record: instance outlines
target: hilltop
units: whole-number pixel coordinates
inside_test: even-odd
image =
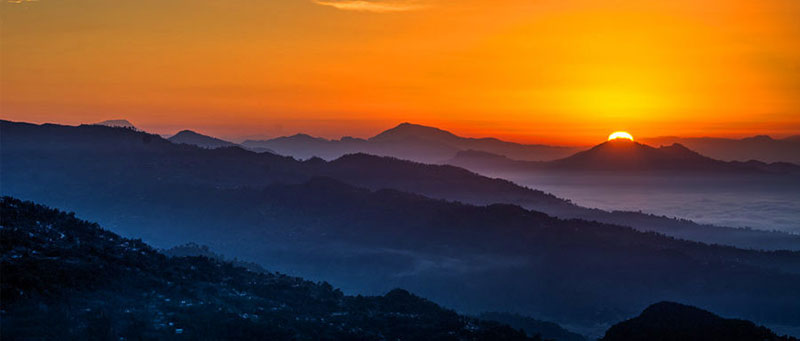
[[[137,129],[132,123],[127,120],[123,119],[114,119],[110,120],[106,120],[94,124],[103,126],[120,128]]]
[[[796,338],[785,336],[781,337],[763,326],[758,326],[752,322],[739,319],[726,319],[707,311],[692,306],[671,302],[660,302],[647,307],[639,316],[616,324],[609,329],[600,341],[623,341],[646,340],[671,341],[743,341],[760,340],[764,341],[797,340]]]
[[[231,142],[205,135],[189,130],[183,130],[168,138],[168,141],[179,144],[187,144],[210,149],[236,146],[236,144]]]

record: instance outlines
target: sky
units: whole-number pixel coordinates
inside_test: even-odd
[[[19,121],[76,124],[123,118],[148,131],[169,134],[186,128],[225,138],[270,137],[302,132],[325,137],[370,136],[404,121],[435,126],[466,136],[493,136],[518,142],[584,145],[602,141],[613,131],[628,131],[636,137],[674,135],[740,137],[765,133],[778,137],[800,133],[800,1],[794,0],[612,0],[598,1],[574,0],[145,0],[4,0],[0,7],[0,118]]]

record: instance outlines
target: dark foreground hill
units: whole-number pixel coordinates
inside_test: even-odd
[[[632,319],[621,322],[611,327],[601,341],[634,341],[639,340],[662,341],[759,341],[797,340],[796,338],[785,336],[781,337],[763,326],[758,326],[749,321],[737,319],[726,319],[704,310],[695,307],[669,302],[661,302],[648,307],[638,316]]]
[[[578,218],[628,226],[643,231],[654,231],[678,238],[750,248],[774,250],[781,249],[800,250],[800,236],[783,233],[700,225],[690,221],[673,219],[634,212],[610,212],[577,206],[566,200],[504,180],[485,177],[457,167],[430,165],[363,154],[348,155],[330,162],[315,158],[304,162],[268,153],[255,153],[234,147],[206,149],[188,145],[176,145],[158,136],[126,129],[117,129],[100,126],[85,126],[37,125],[0,120],[0,157],[7,162],[0,163],[4,193],[84,212],[96,208],[83,204],[90,202],[93,196],[87,192],[135,184],[182,184],[217,188],[260,187],[278,183],[303,183],[316,176],[327,176],[358,186],[375,190],[390,188],[421,194],[430,197],[481,205],[500,203],[514,204],[563,218]],[[157,197],[158,192],[148,194]]]
[[[27,339],[97,339],[101,340],[174,339],[202,340],[239,339],[298,339],[302,340],[347,339],[369,340],[422,339],[462,340],[525,340],[524,333],[500,324],[462,316],[399,288],[378,297],[346,296],[326,283],[315,283],[275,273],[258,273],[205,257],[166,257],[139,240],[126,239],[65,213],[5,196],[0,203],[2,226],[0,230],[0,267],[2,271],[1,335],[4,340]]]
[[[543,321],[529,317],[517,314],[498,312],[486,312],[477,316],[484,320],[501,322],[510,326],[516,329],[521,329],[531,336],[539,335],[546,340],[569,341],[587,341],[588,339],[582,335],[571,332],[554,323]]]

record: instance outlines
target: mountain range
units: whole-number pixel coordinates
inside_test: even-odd
[[[800,166],[786,162],[766,163],[758,161],[741,162],[737,161],[720,161],[702,155],[679,144],[655,148],[641,143],[623,139],[617,139],[601,143],[588,150],[579,152],[566,158],[550,161],[526,161],[514,160],[504,156],[480,151],[462,151],[446,163],[475,171],[487,173],[508,172],[584,172],[645,173],[681,173],[726,175],[727,174],[755,174],[759,173],[780,174],[800,174]]]
[[[331,282],[347,292],[380,294],[398,286],[465,312],[508,310],[543,319],[587,326],[625,319],[649,304],[661,300],[688,301],[722,315],[752,319],[767,324],[800,325],[800,286],[800,254],[796,251],[760,251],[686,241],[651,232],[641,232],[630,227],[577,219],[561,219],[504,202],[517,202],[568,212],[592,214],[598,211],[581,208],[553,196],[450,166],[436,166],[361,154],[349,155],[330,162],[319,159],[301,161],[268,153],[256,153],[235,147],[208,149],[173,143],[155,135],[125,129],[91,126],[36,125],[0,121],[2,193],[80,212],[122,235],[140,237],[162,249],[191,241],[208,245],[215,250],[283,272]],[[800,245],[793,235],[703,226],[687,222],[633,213],[599,212],[596,221],[606,216],[629,220],[639,230],[661,229],[668,233],[681,229],[710,238],[725,239],[731,244],[760,242],[777,249]]]
[[[349,137],[333,140],[302,134],[259,140],[245,140],[240,146],[258,152],[266,151],[302,159],[316,157],[332,160],[347,154],[360,153],[393,157],[425,163],[445,163],[454,158],[458,152],[480,152],[502,156],[512,160],[525,161],[549,161],[566,158],[587,148],[583,147],[554,146],[538,144],[520,144],[492,138],[476,138],[462,137],[438,128],[409,123],[403,123],[367,139]],[[739,161],[743,163],[753,160],[769,163],[789,163],[800,164],[800,134],[777,140],[765,135],[738,139],[714,138],[710,137],[692,138],[671,136],[650,138],[641,138],[641,143],[654,146],[670,146],[679,145],[710,158],[723,161]],[[207,148],[216,148],[237,145],[234,143],[185,129],[169,138],[175,142],[191,144]],[[103,126],[135,128],[128,120],[116,119],[95,123]]]
[[[493,138],[471,138],[461,137],[447,131],[436,128],[408,123],[403,123],[368,139],[347,137],[337,140],[330,140],[302,134],[266,140],[247,140],[242,143],[243,147],[256,151],[272,150],[276,153],[303,159],[318,157],[328,160],[335,159],[347,154],[364,153],[382,156],[388,156],[425,163],[440,163],[451,158],[458,152],[464,150],[478,150],[500,154],[522,160],[550,160],[568,156],[581,148],[556,146],[521,144],[503,141]]]
[[[374,190],[390,188],[437,198],[479,205],[502,203],[514,204],[563,218],[577,218],[628,226],[644,231],[654,231],[678,238],[750,248],[800,250],[800,236],[777,232],[699,225],[692,222],[634,212],[610,212],[577,206],[568,201],[540,191],[519,186],[511,182],[482,176],[449,165],[428,165],[391,158],[360,154],[347,155],[329,162],[318,158],[301,161],[268,153],[254,153],[236,147],[209,149],[182,144],[177,145],[159,136],[135,131],[90,125],[73,127],[49,124],[39,125],[0,121],[0,142],[3,146],[0,155],[16,162],[0,164],[6,180],[5,192],[22,196],[37,193],[46,197],[57,196],[62,192],[52,190],[79,180],[108,186],[104,179],[122,185],[154,181],[209,186],[217,188],[258,187],[278,183],[301,183],[318,176],[331,177],[353,185]],[[73,205],[80,202],[61,197],[55,204]],[[62,206],[81,211],[91,207]],[[75,196],[86,189],[76,189]]]
[[[265,140],[246,140],[241,145],[246,148],[256,151],[272,150],[276,153],[302,159],[306,159],[317,156],[329,161],[350,153],[365,153],[384,156],[390,156],[425,163],[446,163],[460,152],[473,151],[499,155],[512,160],[527,161],[549,161],[566,158],[574,154],[585,150],[585,147],[574,147],[520,144],[492,138],[472,138],[462,137],[438,128],[408,123],[403,123],[367,139],[345,137],[338,140],[332,140],[301,134]],[[773,139],[768,136],[761,135],[742,139],[661,137],[657,138],[643,138],[640,142],[654,146],[670,146],[678,144],[713,159],[724,161],[739,161],[744,163],[753,160],[769,163],[791,163],[800,164],[800,140],[795,136],[782,139]]]
[[[740,139],[733,139],[709,137],[703,137],[691,138],[670,136],[666,137],[645,138],[640,141],[656,146],[678,143],[709,157],[725,161],[741,161],[758,160],[764,162],[788,162],[800,164],[800,135],[796,135],[777,140],[765,135],[759,135]]]

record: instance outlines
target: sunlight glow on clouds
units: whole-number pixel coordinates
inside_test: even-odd
[[[416,1],[390,0],[313,0],[313,2],[321,5],[328,6],[343,10],[365,11],[372,12],[378,12],[382,13],[389,12],[398,12],[416,10],[426,7]]]

